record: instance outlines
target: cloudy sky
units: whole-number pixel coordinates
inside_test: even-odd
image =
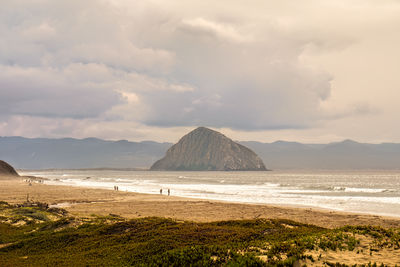
[[[337,141],[349,138],[364,142],[400,142],[400,0],[303,0],[299,1],[229,0],[167,0],[56,0],[0,0],[0,136],[51,137],[96,137],[108,139],[175,141],[189,130],[201,125],[214,128],[237,140],[257,140],[262,141],[289,140],[313,143]]]

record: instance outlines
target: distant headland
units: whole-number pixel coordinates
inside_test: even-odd
[[[0,176],[19,176],[18,174],[13,167],[6,162],[1,160],[0,161]]]

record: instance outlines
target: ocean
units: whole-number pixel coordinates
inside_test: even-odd
[[[48,178],[47,184],[76,186],[80,187],[113,189],[116,184],[120,191],[126,191],[151,194],[158,194],[162,188],[165,195],[169,188],[172,195],[176,196],[243,203],[283,205],[321,208],[331,210],[400,217],[400,171],[345,171],[341,172],[321,171],[279,171],[257,172],[166,172],[103,170],[47,170],[43,171],[30,171],[20,172],[21,175],[30,175]]]

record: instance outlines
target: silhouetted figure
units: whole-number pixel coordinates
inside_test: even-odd
[[[162,189],[160,189],[160,193],[162,196]]]
[[[170,196],[170,189],[168,189],[168,196]]]

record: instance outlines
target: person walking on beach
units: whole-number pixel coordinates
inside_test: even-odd
[[[168,196],[170,196],[170,189],[168,187]]]
[[[160,189],[160,193],[162,196],[162,189]]]

